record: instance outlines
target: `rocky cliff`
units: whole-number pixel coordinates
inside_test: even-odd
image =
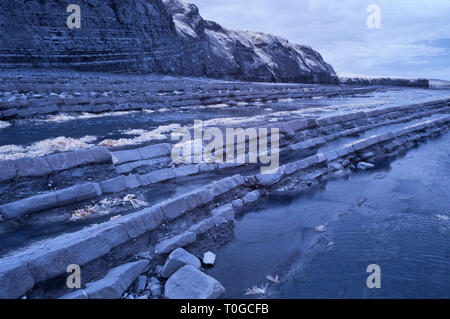
[[[247,80],[257,80],[279,82],[335,83],[338,81],[333,69],[329,64],[325,63],[320,54],[307,46],[293,44],[283,38],[267,34],[243,31],[227,30],[215,22],[204,20],[200,15],[197,6],[178,0],[163,0],[166,5],[168,11],[172,16],[177,30],[181,37],[190,43],[199,43],[204,49],[204,71],[207,76],[226,78],[237,78]]]
[[[338,79],[332,67],[324,62],[320,54],[308,47],[294,44],[282,38],[266,34],[228,30],[211,21],[204,20],[200,15],[197,7],[180,0],[80,0],[76,1],[81,7],[81,29],[69,29],[66,25],[67,16],[66,7],[74,1],[61,0],[31,0],[18,3],[14,0],[2,0],[0,6],[0,67],[57,67],[96,71],[131,72],[148,72],[246,80],[280,82],[337,83]]]

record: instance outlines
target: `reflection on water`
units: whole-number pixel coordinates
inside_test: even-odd
[[[448,298],[450,290],[450,179],[450,133],[439,139],[428,142],[380,170],[354,175],[348,180],[330,181],[323,190],[293,198],[271,198],[263,208],[244,214],[235,228],[235,239],[217,252],[217,265],[208,272],[223,283],[230,297],[242,298],[246,288],[266,283],[266,275],[280,275],[281,284],[270,284],[266,296],[276,298]],[[382,289],[372,289],[366,288],[366,267],[371,264],[380,264]],[[320,224],[327,228],[322,234],[314,230]]]

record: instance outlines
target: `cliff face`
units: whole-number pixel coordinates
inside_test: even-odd
[[[292,44],[284,39],[266,34],[227,30],[213,22],[204,20],[200,15],[197,7],[179,0],[82,0],[76,1],[81,7],[81,29],[67,29],[66,22],[68,15],[66,8],[73,1],[61,0],[34,0],[24,1],[19,4],[14,0],[2,0],[0,4],[0,67],[56,67],[73,68],[78,70],[128,72],[147,72],[260,81],[326,83],[337,83],[338,79],[332,67],[324,62],[321,56],[309,47]]]
[[[0,43],[0,67],[69,67],[81,70],[100,71],[136,71],[166,73],[202,75],[195,66],[201,48],[195,47],[193,43],[184,43],[177,33],[171,17],[166,11],[163,3],[159,0],[88,0],[76,1],[81,6],[81,29],[69,29],[66,24],[66,20],[69,15],[66,11],[67,6],[74,1],[47,0],[43,1],[34,0],[26,1],[4,0],[0,2],[0,24],[2,29]]]
[[[227,30],[215,22],[204,20],[200,15],[197,7],[182,0],[163,0],[166,5],[168,11],[172,16],[177,30],[181,37],[190,43],[199,43],[204,49],[204,71],[207,76],[226,78],[236,78],[246,80],[254,80],[280,82],[334,83],[338,83],[338,79],[332,67],[324,61],[319,53],[306,46],[293,44],[283,38],[267,34],[243,31]]]

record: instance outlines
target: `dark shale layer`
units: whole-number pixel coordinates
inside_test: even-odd
[[[204,20],[200,15],[197,6],[177,0],[82,0],[77,2],[81,8],[81,28],[68,29],[66,22],[69,15],[66,11],[70,1],[27,1],[18,6],[15,0],[5,0],[0,3],[0,68],[32,67],[45,68],[52,67],[94,71],[133,72],[155,73],[276,82],[338,83],[338,79],[332,67],[324,62],[320,54],[309,47],[293,44],[282,38],[265,34],[228,30],[213,22]]]

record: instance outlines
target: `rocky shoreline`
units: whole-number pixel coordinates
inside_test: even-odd
[[[275,196],[307,194],[333,180],[344,179],[358,172],[375,170],[383,163],[394,160],[429,140],[448,133],[450,126],[450,96],[444,83],[422,79],[358,77],[338,77],[333,68],[313,49],[273,35],[247,31],[229,30],[214,22],[203,19],[197,7],[182,0],[80,0],[81,26],[73,28],[66,27],[67,1],[27,1],[20,6],[13,0],[5,0],[0,3],[0,20],[4,36],[0,39],[0,299],[205,299],[227,297],[227,290],[209,271],[226,260],[215,259],[219,249],[233,240],[239,218]],[[209,157],[202,152],[209,141],[196,135],[198,125],[215,131],[214,140],[219,142],[232,129],[240,147],[227,150],[225,160],[216,147]],[[257,155],[276,158],[275,169],[268,172],[256,161],[247,160]],[[305,246],[309,253],[329,239],[313,235]],[[267,286],[248,288],[247,295],[265,293]],[[177,142],[174,136],[181,131],[191,138]],[[182,155],[173,151],[181,145],[192,151]],[[317,234],[326,232],[325,226],[319,224],[312,230]],[[279,283],[277,275],[265,277],[273,283]]]
[[[19,178],[40,178],[61,171],[84,168],[104,162],[116,170],[118,177],[54,190],[1,205],[3,233],[15,232],[25,223],[33,223],[33,215],[41,217],[40,225],[51,225],[53,216],[61,215],[70,217],[75,208],[107,200],[122,199],[132,191],[139,201],[122,206],[120,215],[110,214],[99,224],[86,224],[83,229],[25,245],[22,249],[8,252],[0,261],[1,298],[68,297],[85,298],[125,296],[131,298],[148,297],[171,296],[162,286],[180,285],[177,277],[203,281],[206,289],[199,291],[186,290],[185,298],[194,297],[196,293],[210,292],[200,296],[218,297],[223,295],[221,287],[214,280],[199,272],[197,267],[187,266],[181,268],[167,280],[160,275],[168,255],[182,247],[197,254],[196,258],[230,239],[234,217],[245,207],[254,205],[268,194],[290,191],[303,192],[331,178],[341,178],[354,171],[370,169],[376,164],[378,158],[394,156],[407,150],[424,140],[448,132],[448,99],[420,104],[358,112],[313,119],[297,120],[275,125],[283,132],[280,153],[290,155],[282,158],[280,169],[273,174],[255,174],[257,168],[246,165],[231,165],[203,164],[153,169],[143,174],[134,174],[135,170],[151,161],[166,163],[170,145],[162,143],[141,148],[111,152],[104,148],[94,148],[90,150],[0,162],[5,172],[12,172],[4,175],[4,187],[12,187]],[[233,176],[202,184],[198,188],[167,200],[156,200],[153,204],[142,201],[143,191],[165,186],[180,179],[191,179],[197,175],[205,175],[221,170],[232,172]],[[355,136],[378,127],[396,124],[406,123],[403,128],[372,136],[326,152],[314,154],[317,148],[346,136]],[[64,288],[66,268],[70,264],[82,265],[85,288],[67,296],[68,290]],[[439,114],[438,118],[426,120],[429,116]],[[412,125],[407,124],[415,119],[420,119]],[[141,290],[144,280],[148,287]],[[148,207],[139,209],[140,204]]]

